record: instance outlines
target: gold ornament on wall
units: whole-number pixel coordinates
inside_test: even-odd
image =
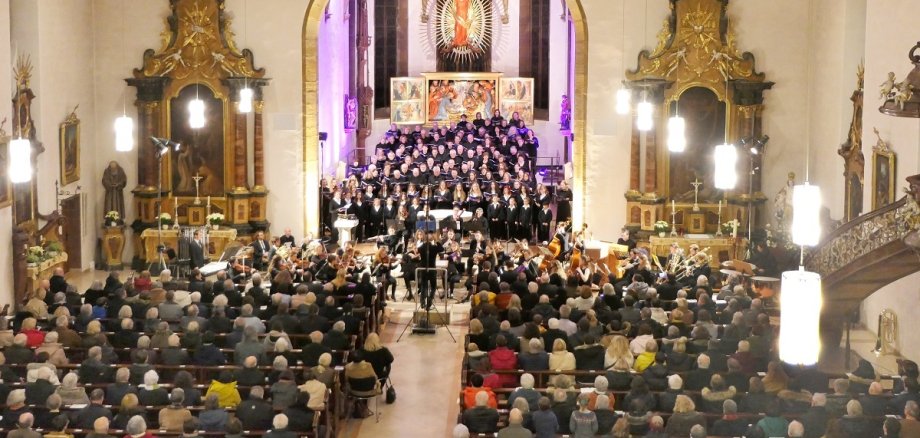
[[[212,79],[224,77],[264,77],[264,69],[253,69],[252,53],[247,49],[240,51],[235,44],[231,17],[223,13],[224,3],[208,1],[173,1],[176,15],[171,15],[167,20],[167,28],[161,34],[161,48],[158,53],[148,49],[144,54],[144,69],[134,71],[136,77],[169,76],[178,80],[198,75],[206,79]]]

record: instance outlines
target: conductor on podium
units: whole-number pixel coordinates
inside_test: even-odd
[[[420,261],[418,267],[423,270],[418,280],[418,284],[422,306],[427,310],[431,307],[437,284],[436,262],[439,254],[443,252],[444,248],[435,235],[434,231],[428,230],[426,241],[419,246]]]

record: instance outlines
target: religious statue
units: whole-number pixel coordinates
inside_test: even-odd
[[[356,129],[357,125],[358,113],[358,102],[357,98],[346,95],[345,97],[346,101],[345,110],[345,119],[344,128],[347,130],[352,130]]]
[[[569,131],[571,128],[571,104],[568,95],[563,95],[562,97],[560,117],[560,131]]]
[[[778,229],[787,233],[790,231],[792,214],[793,191],[795,184],[795,173],[790,172],[785,186],[779,190],[774,199],[774,217],[776,220]]]
[[[123,190],[126,187],[127,181],[126,175],[122,167],[115,161],[111,161],[103,174],[102,181],[105,191],[104,208],[104,212],[114,211],[118,212],[120,218],[125,219],[125,208]]]
[[[470,4],[470,0],[455,0],[454,5],[454,20],[455,24],[454,29],[454,36],[451,47],[454,48],[464,47],[468,45],[469,37],[470,19],[469,14]]]
[[[896,85],[896,78],[894,72],[889,72],[887,78],[880,86],[880,99],[888,99]]]

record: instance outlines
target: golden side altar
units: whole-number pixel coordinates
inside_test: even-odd
[[[177,251],[180,231],[176,229],[159,230],[155,228],[148,228],[142,232],[141,237],[146,263],[153,263],[158,260],[157,251],[158,237],[158,233],[162,233],[159,238],[164,245]],[[220,257],[226,247],[237,238],[237,233],[236,229],[230,228],[224,228],[220,229],[209,229],[207,232],[205,258],[215,259]]]
[[[36,264],[27,266],[26,272],[27,288],[28,291],[34,291],[38,289],[42,280],[50,279],[55,269],[60,267],[66,269],[68,258],[67,252],[60,252],[48,259]]]

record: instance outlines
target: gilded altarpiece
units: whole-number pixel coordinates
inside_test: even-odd
[[[838,150],[838,154],[844,159],[844,170],[843,174],[845,182],[844,216],[843,221],[848,222],[862,214],[865,183],[864,179],[865,165],[865,158],[862,148],[862,126],[864,83],[864,66],[860,64],[857,74],[857,88],[850,97],[853,104],[853,114],[847,139]]]
[[[633,93],[633,102],[647,100],[654,105],[654,129],[646,132],[638,131],[634,113],[630,149],[630,185],[627,194],[626,226],[646,232],[653,230],[656,220],[672,221],[671,206],[675,206],[678,230],[688,231],[690,213],[696,203],[705,220],[705,233],[718,233],[720,223],[735,219],[746,225],[750,211],[756,220],[756,209],[767,199],[760,190],[765,140],[762,132],[763,92],[773,86],[756,69],[753,55],[738,48],[732,24],[727,16],[728,0],[670,0],[670,16],[664,20],[654,51],[643,50],[639,55],[636,69],[626,72],[626,84]],[[749,147],[740,147],[737,166],[738,184],[733,191],[716,190],[712,181],[714,164],[713,146],[726,142]],[[669,152],[666,141],[668,118],[676,114],[685,118],[687,145],[685,152]],[[749,154],[746,150],[758,139],[763,140],[757,155]],[[695,190],[693,182],[700,182]]]
[[[224,0],[170,0],[171,15],[166,18],[166,28],[161,34],[161,49],[144,51],[142,67],[134,70],[127,83],[137,88],[138,126],[138,185],[133,192],[139,218],[133,225],[137,239],[143,230],[156,226],[158,211],[175,214],[180,225],[201,224],[201,211],[216,212],[225,214],[225,224],[236,229],[245,241],[254,230],[267,229],[267,192],[264,175],[263,102],[262,88],[268,84],[264,69],[255,68],[251,50],[237,48],[230,16],[226,13]],[[172,149],[162,158],[162,179],[157,178],[157,149],[150,137],[163,137],[180,143],[178,150]],[[189,127],[188,101],[197,98],[205,102],[205,125],[200,128]],[[243,113],[239,109],[240,89],[252,89],[252,112]],[[247,131],[251,118],[254,132],[250,143]],[[157,206],[158,185],[162,191],[162,206]],[[249,174],[251,155],[253,173]]]

